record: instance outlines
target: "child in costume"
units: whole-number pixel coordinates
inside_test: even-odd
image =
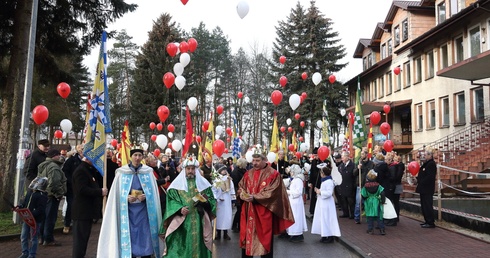
[[[385,195],[383,187],[376,182],[377,174],[374,170],[370,170],[366,176],[367,180],[364,186],[361,190],[361,195],[364,201],[364,208],[367,220],[368,226],[367,234],[374,234],[373,227],[374,221],[376,221],[380,231],[380,235],[385,235],[385,226],[383,220],[383,205],[385,202]]]

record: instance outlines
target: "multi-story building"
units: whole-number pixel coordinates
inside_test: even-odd
[[[489,128],[490,102],[490,33],[490,0],[421,0],[419,1],[393,1],[384,21],[374,25],[374,32],[370,38],[360,39],[353,57],[363,59],[363,71],[345,84],[348,85],[350,106],[354,106],[358,80],[363,96],[363,112],[366,117],[373,111],[382,111],[385,104],[391,105],[391,110],[388,115],[382,116],[382,121],[388,121],[392,128],[389,137],[395,144],[394,150],[407,154],[427,146],[433,145],[441,151],[440,162],[448,161],[463,152],[462,147],[455,147],[455,141],[474,142],[474,146],[464,150],[482,153],[478,148],[482,145],[481,138],[489,138],[488,131],[484,134],[473,128],[484,123]],[[383,141],[378,127],[374,127],[375,139]],[[447,175],[446,179],[461,180]],[[459,166],[466,170],[471,165],[469,161],[467,167]],[[460,136],[461,132],[465,132],[466,137]]]

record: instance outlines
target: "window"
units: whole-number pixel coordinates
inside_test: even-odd
[[[394,45],[395,47],[399,45],[400,43],[400,27],[398,24],[394,29]]]
[[[440,50],[441,66],[442,69],[447,67],[449,66],[448,55],[448,47],[446,43],[445,45],[441,46]]]
[[[443,127],[448,127],[449,125],[449,99],[448,97],[444,97],[440,99],[440,104],[442,117],[440,123]]]
[[[386,43],[385,43],[381,45],[380,53],[381,55],[381,60],[387,57],[386,48]]]
[[[387,74],[386,72],[387,91],[387,95],[391,94],[392,92],[393,85],[392,84],[392,72],[388,72]]]
[[[373,100],[376,100],[377,98],[377,86],[376,81],[373,81],[372,86],[373,92],[372,90],[373,94]]]
[[[480,32],[480,28],[481,27],[477,26],[471,29],[470,28],[469,34],[470,42],[469,40],[470,46],[470,53],[471,57],[477,55],[481,53],[481,49]]]
[[[483,88],[478,88],[473,90],[472,89],[474,101],[473,109],[473,114],[475,121],[482,121],[484,118],[484,103]]]
[[[421,82],[422,78],[422,62],[421,57],[417,57],[415,60],[415,67],[416,71],[415,76],[415,83],[417,83]]]
[[[438,18],[438,24],[442,23],[443,22],[446,20],[446,5],[444,0],[442,3],[441,3],[437,6]]]
[[[422,108],[422,104],[418,104],[414,107],[416,108],[416,112],[415,112],[417,116],[416,125],[417,130],[419,131],[423,130],[423,117]]]
[[[405,81],[405,87],[409,87],[411,84],[411,71],[410,62],[406,62],[404,65],[404,72],[403,70]]]
[[[388,56],[391,56],[392,54],[392,41],[390,38],[387,42],[387,48]]]
[[[466,120],[465,113],[465,99],[464,92],[460,92],[462,93],[458,93],[455,95],[456,103],[456,118],[457,124],[465,124]]]
[[[384,88],[385,87],[381,86],[381,82],[379,85],[375,79],[373,82],[376,87],[379,86],[378,94],[379,92],[378,97],[380,98],[384,97]],[[384,83],[383,84],[384,86]]]
[[[397,91],[401,90],[402,78],[402,74],[400,73],[399,75],[395,75],[396,81],[397,81],[396,83],[396,87],[395,91]]]
[[[380,77],[379,78],[379,85],[381,94],[384,94],[385,83],[384,82],[384,77],[382,76]]]
[[[463,37],[461,36],[454,40],[455,58],[456,58],[455,61],[456,63],[464,60],[464,52],[463,41]]]
[[[406,20],[402,21],[402,41],[404,41],[408,39],[408,19],[404,19]]]
[[[363,70],[367,70],[368,68],[368,59],[369,58],[365,57],[363,59]]]
[[[429,79],[434,77],[434,55],[433,51],[431,51],[426,54],[427,73],[427,75],[426,79]]]
[[[435,101],[433,100],[427,102],[428,118],[427,124],[427,128],[435,128],[436,116],[435,105]]]
[[[450,8],[451,16],[452,16],[458,13],[458,0],[450,0]]]
[[[373,63],[372,61],[373,61],[372,57],[372,53],[370,53],[369,55],[368,53],[367,60],[368,64],[367,62],[367,68],[368,68],[372,67]]]

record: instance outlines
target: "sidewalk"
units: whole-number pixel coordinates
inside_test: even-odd
[[[340,227],[342,236],[339,240],[339,242],[361,257],[374,257],[378,258],[387,257],[489,257],[490,251],[490,243],[479,240],[451,231],[438,227],[431,229],[427,229],[421,228],[418,221],[402,216],[399,223],[396,227],[386,227],[386,236],[381,236],[377,230],[375,235],[369,235],[366,233],[367,227],[367,223],[355,224],[353,220],[346,218],[339,218]],[[38,257],[71,257],[72,245],[72,234],[66,235],[61,234],[61,230],[57,230],[55,234],[56,240],[62,243],[62,246],[56,247],[51,247],[39,246],[38,251]],[[13,236],[9,238],[0,237],[0,257],[9,258],[17,258],[21,253],[19,236]],[[88,245],[87,258],[92,258],[96,257],[96,250],[100,227],[100,223],[93,225],[91,237]],[[328,249],[325,249],[325,255],[328,254]],[[308,210],[308,204],[304,207]],[[212,257],[222,258],[216,255]]]

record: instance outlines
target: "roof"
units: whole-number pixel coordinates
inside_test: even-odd
[[[356,49],[354,53],[353,58],[362,58],[362,56],[364,48],[368,47],[371,41],[371,39],[363,38],[365,39],[360,39],[357,45]]]

